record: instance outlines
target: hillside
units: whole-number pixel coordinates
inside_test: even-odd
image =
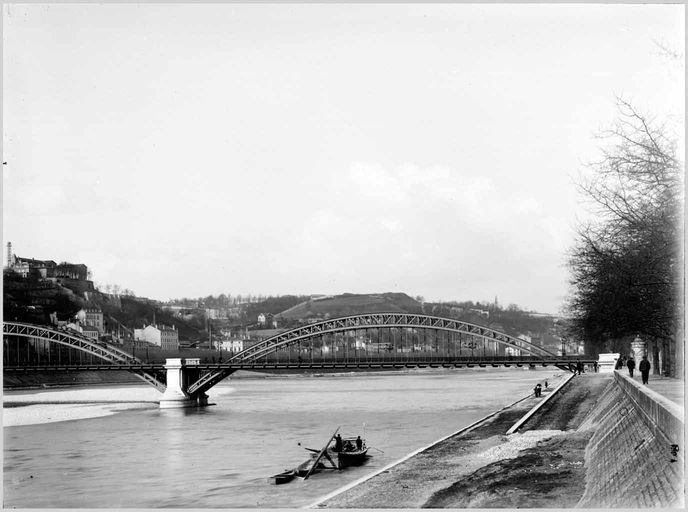
[[[32,277],[24,278],[12,272],[4,272],[3,277],[3,313],[4,319],[46,325],[51,323],[50,316],[54,313],[59,321],[71,320],[79,310],[89,308],[100,308],[104,316],[104,325],[106,332],[123,326],[125,333],[131,336],[134,329],[153,322],[173,326],[179,331],[180,339],[193,341],[207,339],[208,335],[205,331],[205,318],[195,318],[189,321],[178,318],[159,307],[154,301],[130,296],[116,296],[102,293],[94,289],[91,281],[62,279],[58,282]]]
[[[204,329],[204,319],[191,322],[180,319],[154,304],[134,297],[121,297],[118,305],[104,298],[99,301],[97,295],[91,302],[101,308],[105,317],[106,326],[110,327],[109,322],[114,321],[130,329],[139,328],[152,323],[174,326],[179,333],[179,339],[186,341],[196,341],[202,339],[207,339],[207,334]],[[114,328],[115,324],[110,326]]]
[[[358,314],[380,312],[393,312],[422,313],[422,307],[420,303],[403,293],[361,294],[355,294],[345,293],[345,294],[307,300],[276,315],[278,319],[289,320],[325,319]]]
[[[13,273],[3,273],[3,314],[5,320],[13,320],[23,322],[43,324],[49,322],[49,314],[56,313],[60,320],[68,319],[85,306],[86,302],[83,297],[78,295],[68,287],[48,281],[43,281],[33,278],[22,278]]]

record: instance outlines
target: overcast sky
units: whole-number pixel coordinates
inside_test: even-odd
[[[113,283],[155,299],[227,293],[280,294],[402,292],[432,300],[489,300],[557,314],[567,291],[566,255],[578,220],[585,217],[584,203],[573,185],[584,163],[596,155],[595,133],[613,123],[616,94],[658,117],[682,118],[684,107],[683,61],[671,60],[655,42],[684,52],[684,7],[679,5],[525,5],[301,4],[269,5],[52,4],[3,6],[4,57],[3,237],[19,256],[87,264],[97,284]]]

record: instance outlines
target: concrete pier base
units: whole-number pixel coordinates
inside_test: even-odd
[[[165,366],[167,373],[167,386],[164,394],[159,403],[160,408],[179,408],[197,406],[197,401],[189,396],[185,391],[187,384],[184,377],[184,361],[180,358],[167,358]]]
[[[159,404],[160,408],[176,408],[193,407],[197,405],[196,401],[184,395],[170,395],[166,392],[160,400]]]

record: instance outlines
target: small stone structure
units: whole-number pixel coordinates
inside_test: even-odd
[[[598,371],[601,373],[611,373],[615,368],[617,362],[621,354],[615,353],[604,353],[598,355]]]

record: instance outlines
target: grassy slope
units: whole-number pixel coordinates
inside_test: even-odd
[[[286,319],[313,318],[313,317],[330,318],[357,314],[379,312],[397,312],[418,313],[422,311],[421,304],[404,293],[385,293],[381,294],[345,294],[319,299],[312,299],[301,303],[280,313],[278,317]]]

